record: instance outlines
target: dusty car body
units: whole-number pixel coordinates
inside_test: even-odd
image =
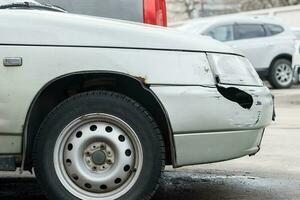
[[[0,82],[0,163],[1,170],[15,170],[16,165],[25,170],[31,170],[33,166],[51,199],[149,199],[155,190],[159,176],[164,163],[178,167],[188,165],[216,162],[254,154],[258,152],[265,127],[270,124],[273,113],[273,101],[270,92],[262,83],[248,61],[229,47],[207,37],[191,37],[168,29],[91,17],[46,11],[16,10],[0,10],[1,35],[0,40],[0,71],[1,75]],[[53,149],[50,142],[55,127],[78,109],[84,108],[89,109],[100,104],[85,104],[88,99],[62,112],[59,118],[56,113],[73,102],[93,95],[107,98],[127,99],[126,103],[131,102],[140,109],[144,108],[143,114],[148,113],[145,119],[150,119],[151,123],[135,129],[132,120],[139,120],[140,117],[116,118],[110,113],[110,109],[115,109],[122,117],[127,107],[117,109],[124,102],[116,103],[112,106],[101,108],[108,111],[90,111],[77,118],[73,117],[59,132],[53,143]],[[105,127],[107,134],[113,130],[124,131],[116,140],[89,135],[89,143],[97,142],[94,148],[98,151],[88,149],[82,157],[71,154],[73,148],[79,151],[82,143],[74,141],[87,131],[93,133],[97,127],[103,127],[102,120],[112,125]],[[153,125],[161,140],[159,144],[154,137],[145,142],[140,135],[144,131],[135,131]],[[102,176],[109,174],[110,170],[115,170],[122,178],[113,177],[114,183],[103,184]],[[126,150],[126,156],[119,154],[119,143],[135,150],[135,154]],[[135,163],[135,169],[128,172],[125,167],[117,165],[123,161]],[[86,129],[85,125],[98,117],[98,122]],[[82,129],[74,135],[78,120]],[[242,71],[233,70],[236,64],[241,65]],[[54,115],[57,121],[48,127]],[[85,166],[82,172],[81,158]],[[85,173],[98,177],[84,176]],[[63,160],[69,156],[75,159]],[[159,164],[152,163],[152,157]],[[146,149],[143,142],[149,145]],[[65,138],[64,133],[71,136]],[[151,146],[152,139],[156,143]],[[111,155],[113,159],[107,160]],[[147,169],[148,164],[152,169]],[[157,170],[150,174],[151,170]]]

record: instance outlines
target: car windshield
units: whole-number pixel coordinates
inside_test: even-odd
[[[65,12],[65,10],[59,7],[49,4],[43,4],[36,2],[38,1],[30,0],[23,1],[19,0],[0,0],[0,9],[31,9],[44,10],[61,12]]]

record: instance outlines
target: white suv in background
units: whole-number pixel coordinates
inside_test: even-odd
[[[225,42],[243,53],[252,63],[256,70],[262,78],[269,80],[269,81],[274,88],[289,88],[293,83],[293,74],[292,59],[294,52],[294,45],[295,35],[291,32],[289,28],[282,23],[277,19],[269,17],[236,15],[232,15],[224,17],[215,17],[204,19],[194,20],[178,28],[180,30],[197,34],[206,35],[210,36],[215,39],[220,41]]]

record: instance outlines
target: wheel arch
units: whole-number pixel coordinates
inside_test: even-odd
[[[294,57],[290,54],[286,53],[281,53],[283,54],[279,54],[272,59],[270,65],[269,64],[269,69],[271,69],[272,68],[274,63],[279,59],[286,59],[292,62],[292,57]],[[270,71],[272,70],[269,70],[269,75],[270,73]]]
[[[32,166],[32,160],[31,153],[34,139],[42,122],[47,115],[53,108],[64,100],[78,93],[95,90],[107,90],[121,93],[135,100],[145,107],[150,113],[157,123],[160,129],[165,142],[166,150],[165,154],[166,156],[166,164],[171,164],[176,165],[176,155],[172,128],[169,119],[168,114],[163,105],[157,97],[148,86],[144,78],[142,77],[136,77],[123,73],[108,71],[82,71],[63,75],[52,80],[45,84],[36,95],[30,106],[29,110],[27,114],[23,132],[23,148],[21,170],[31,170]]]

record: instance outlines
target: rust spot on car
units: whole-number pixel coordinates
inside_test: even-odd
[[[140,81],[145,84],[147,83],[146,80],[147,82],[147,77],[137,76],[136,78]]]

